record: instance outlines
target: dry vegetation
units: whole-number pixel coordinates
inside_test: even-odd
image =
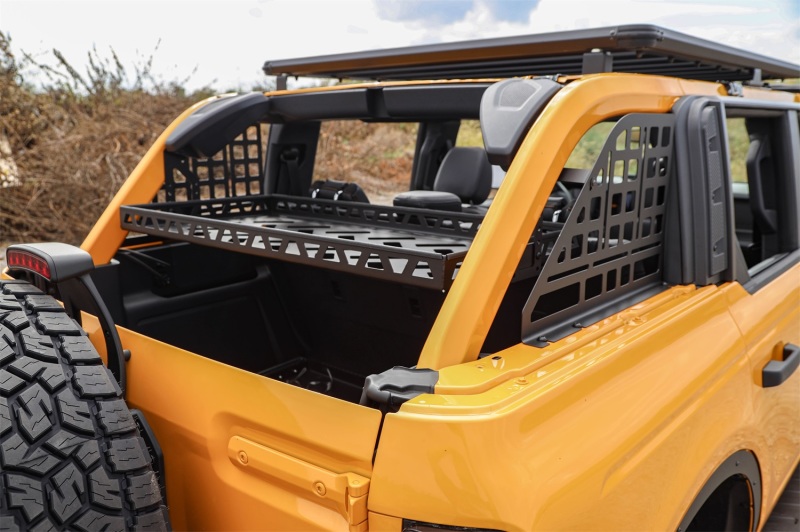
[[[351,181],[359,183],[373,203],[389,203],[397,192],[408,189],[411,174],[416,138],[416,124],[370,124],[348,121],[333,121],[324,123],[321,130],[315,168],[315,178]]]
[[[0,32],[0,145],[7,139],[8,154],[16,167],[16,186],[0,187],[0,247],[5,242],[53,240],[79,244],[123,181],[167,124],[194,101],[206,94],[186,96],[177,83],[157,83],[149,75],[149,62],[134,67],[133,80],[113,54],[111,60],[104,60],[95,51],[91,53],[92,67],[84,76],[75,70],[55,51],[56,67],[34,63],[30,57],[14,57],[8,37]],[[20,74],[24,65],[38,68],[50,81],[45,87],[33,89]]]
[[[147,150],[170,122],[191,104],[210,95],[209,90],[187,95],[177,81],[159,82],[149,74],[152,58],[134,67],[131,75],[112,52],[107,60],[94,50],[90,52],[91,66],[85,74],[78,73],[57,51],[53,52],[55,66],[42,64],[27,56],[17,57],[12,53],[8,36],[0,32],[0,162],[11,162],[13,170],[0,166],[0,174],[13,179],[0,182],[0,255],[4,245],[15,242],[58,241],[79,245],[107,204]],[[352,123],[327,123],[323,129],[316,178],[361,182],[373,201],[390,200],[396,191],[407,188],[413,159],[416,126],[370,125]],[[22,76],[33,67],[50,81],[42,87],[32,87]]]

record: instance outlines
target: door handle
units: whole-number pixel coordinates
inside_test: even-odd
[[[762,386],[766,388],[778,386],[787,380],[797,369],[800,364],[800,347],[793,344],[785,344],[783,351],[783,360],[780,361],[772,360],[765,365],[762,371]]]

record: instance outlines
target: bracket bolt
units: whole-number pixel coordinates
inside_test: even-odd
[[[249,460],[248,456],[246,452],[242,450],[241,449],[238,453],[238,458],[241,464],[247,465]]]
[[[321,496],[325,496],[327,491],[326,487],[325,486],[322,482],[318,481],[314,483],[314,490],[317,495]]]

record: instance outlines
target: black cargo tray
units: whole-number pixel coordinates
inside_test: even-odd
[[[287,261],[305,264],[413,285],[442,290],[449,288],[483,217],[479,215],[274,195],[125,206],[121,206],[121,226],[129,231]]]

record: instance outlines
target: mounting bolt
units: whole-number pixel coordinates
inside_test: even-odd
[[[123,357],[125,361],[129,361],[131,357],[131,351],[127,349],[124,349],[123,352]]]
[[[525,385],[528,383],[526,379],[523,377],[519,377],[521,378],[516,379],[516,383],[520,385]]]
[[[548,341],[546,337],[545,336],[541,336],[537,338],[537,341],[542,342],[546,342]]]
[[[314,490],[316,494],[322,497],[326,495],[327,490],[325,486],[322,482],[318,481],[314,483]]]
[[[238,453],[238,458],[240,462],[244,465],[247,465],[249,460],[248,456],[246,452],[242,450],[241,449]]]

